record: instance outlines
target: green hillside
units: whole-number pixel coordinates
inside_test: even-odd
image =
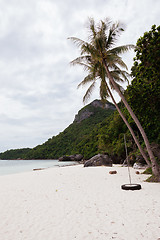
[[[112,104],[109,103],[111,107],[111,108],[107,109],[100,107],[96,107],[92,105],[92,103],[82,109],[78,112],[78,116],[84,115],[82,114],[84,113],[90,115],[89,117],[86,116],[86,118],[79,122],[75,121],[70,125],[62,132],[56,136],[53,137],[47,141],[43,144],[36,147],[29,151],[25,158],[32,159],[54,159],[58,158],[63,155],[69,155],[78,153],[82,153],[83,155],[83,151],[80,151],[79,147],[82,143],[87,137],[91,133],[98,123],[102,122],[105,118],[109,117],[114,111],[115,110]],[[95,151],[91,153],[92,154],[96,153],[95,152]]]
[[[26,149],[24,150],[20,149],[7,151],[0,154],[0,159],[15,159],[19,158],[26,159],[56,159],[63,155],[69,155],[79,153],[84,153],[82,146],[85,139],[86,140],[91,133],[95,131],[97,124],[102,122],[103,120],[112,115],[115,110],[115,106],[107,101],[107,108],[102,104],[100,100],[96,100],[86,106],[79,111],[75,118],[75,121],[67,127],[64,131],[60,133],[56,136],[54,136],[46,141],[43,145],[39,145],[32,149]],[[97,144],[95,144],[95,148],[88,151],[86,157],[93,156],[98,151]]]

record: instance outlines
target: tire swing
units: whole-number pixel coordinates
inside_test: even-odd
[[[131,183],[131,177],[129,165],[128,155],[127,150],[126,142],[125,133],[124,136],[124,140],[125,146],[126,156],[128,169],[129,181],[130,183],[129,184],[125,184],[121,185],[121,189],[126,190],[133,190],[131,191],[136,190],[140,190],[141,189],[141,185],[139,184],[135,184]]]

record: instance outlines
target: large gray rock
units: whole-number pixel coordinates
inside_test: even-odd
[[[62,161],[70,161],[72,160],[68,157],[70,156],[65,156],[65,155],[61,157],[57,160]]]
[[[75,154],[77,155],[73,155],[75,156],[75,160],[73,161],[81,161],[83,159],[83,155],[81,154]]]
[[[65,156],[65,155],[59,158],[59,161],[81,161],[83,159],[83,155],[79,154],[74,154],[76,155]]]
[[[103,104],[101,100],[95,100],[90,104],[93,105],[95,107],[99,107],[107,109],[111,109],[115,110],[115,106],[111,103],[107,101],[104,105],[104,102]]]
[[[75,114],[75,118],[74,121],[78,123],[79,123],[88,118],[92,115],[95,114],[87,109],[85,109],[83,110],[79,113],[76,115]]]
[[[112,161],[107,154],[99,154],[92,157],[92,158],[88,160],[84,163],[84,167],[95,166],[103,166],[101,165],[108,166],[112,166]]]
[[[147,167],[148,166],[140,163],[135,162],[137,163],[134,163],[133,168],[136,169],[146,169]]]

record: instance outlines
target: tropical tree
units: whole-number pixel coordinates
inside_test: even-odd
[[[105,104],[107,97],[111,97],[112,100],[117,110],[128,128],[140,151],[142,155],[146,161],[148,165],[149,166],[150,166],[150,162],[149,162],[147,157],[138,140],[134,133],[134,132],[124,115],[121,111],[115,100],[111,91],[106,81],[106,72],[104,67],[103,64],[99,63],[94,64],[94,62],[89,60],[88,58],[86,64],[83,57],[83,65],[89,71],[89,75],[77,86],[79,87],[85,85],[90,82],[92,81],[92,82],[85,95],[83,99],[84,103],[89,99],[93,89],[96,81],[99,80],[100,80],[100,96],[104,104]],[[116,76],[117,80],[123,81],[124,80],[119,78],[121,77],[117,75],[119,74],[118,72],[113,70],[111,73],[112,76]],[[81,59],[76,59],[72,61],[73,66],[75,64],[79,64],[79,60]],[[124,76],[129,74],[127,72],[123,71]],[[80,64],[82,63],[81,61]]]
[[[125,91],[125,96],[127,96],[127,100],[130,106],[131,105],[134,112],[138,117],[150,140],[151,141],[155,141],[160,144],[160,88],[160,26],[156,27],[157,26],[153,25],[150,31],[144,33],[144,35],[137,40],[136,49],[135,48],[136,55],[134,59],[134,62],[131,73],[133,78],[131,85],[129,85],[126,92]]]
[[[107,18],[105,21],[100,21],[100,23],[96,25],[93,19],[89,19],[89,27],[90,33],[89,38],[89,42],[87,42],[75,37],[70,38],[81,50],[81,56],[72,61],[72,64],[78,64],[83,65],[85,69],[89,70],[89,75],[84,79],[80,85],[90,82],[92,82],[84,97],[84,101],[90,95],[92,91],[95,86],[96,78],[99,77],[101,78],[100,93],[102,100],[103,100],[110,95],[113,101],[113,96],[106,81],[106,76],[112,89],[116,90],[123,102],[128,111],[132,117],[141,133],[143,138],[151,161],[152,169],[154,175],[160,178],[160,169],[157,163],[153,154],[147,137],[138,119],[127,102],[123,94],[123,91],[121,87],[117,82],[122,82],[127,79],[127,72],[126,74],[127,67],[120,56],[123,53],[134,47],[133,45],[126,45],[122,46],[114,47],[116,41],[121,32],[124,31],[119,23],[112,24]],[[143,150],[139,148],[142,154],[148,165],[150,164]],[[133,137],[138,147],[141,144],[138,144],[132,131],[131,132]],[[102,72],[104,76],[102,80]],[[120,70],[124,68],[126,70]],[[116,107],[118,111],[118,109],[116,103]],[[123,120],[126,122],[123,116]]]

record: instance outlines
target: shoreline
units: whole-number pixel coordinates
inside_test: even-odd
[[[15,174],[19,173],[28,172],[34,171],[39,169],[39,170],[51,168],[64,166],[77,165],[77,162],[71,162],[65,161],[67,162],[61,162],[57,160],[50,160],[52,159],[46,160],[39,160],[35,159],[37,160],[1,160],[0,163],[0,176]]]
[[[148,175],[136,174],[135,169],[131,168],[132,183],[140,183],[143,189],[135,191],[126,191],[121,189],[121,185],[129,183],[127,168],[118,166],[108,167],[90,167],[84,168],[82,164],[72,166],[47,168],[42,171],[36,171],[21,173],[10,175],[4,175],[0,177],[0,191],[1,195],[0,210],[0,239],[9,240],[45,240],[69,240],[76,239],[80,240],[84,239],[89,240],[106,240],[110,239],[125,240],[139,240],[143,239],[147,240],[157,240],[160,236],[160,215],[159,211],[160,201],[160,184],[144,182]],[[116,170],[118,174],[112,175],[108,173],[112,170]]]

